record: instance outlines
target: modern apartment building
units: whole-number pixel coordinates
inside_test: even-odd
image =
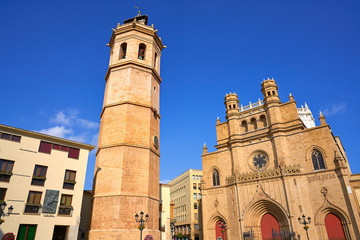
[[[174,203],[174,210],[175,230],[175,236],[180,233],[184,235],[190,235],[192,240],[199,239],[199,227],[198,202],[201,198],[201,179],[203,174],[202,170],[190,169],[185,172],[173,180],[169,184],[171,185],[170,194],[171,199]]]
[[[7,126],[0,124],[0,200],[5,206],[4,211],[6,215],[11,205],[13,214],[0,217],[4,221],[0,226],[0,237],[9,232],[14,233],[18,240],[49,239],[59,240],[61,239],[76,240],[78,235],[80,216],[88,154],[95,146],[72,141],[35,132]]]
[[[170,185],[168,184],[164,184],[160,183],[160,198],[159,219],[159,223],[161,234],[160,236],[160,240],[171,240],[171,235],[170,222],[171,218],[170,213]]]

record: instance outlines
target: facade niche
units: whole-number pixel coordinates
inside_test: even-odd
[[[146,45],[142,43],[139,45],[138,58],[138,59],[143,60],[145,59],[145,55]]]
[[[252,130],[257,130],[257,122],[255,118],[252,118],[251,120]]]
[[[262,126],[260,126],[264,128],[267,127],[266,117],[263,115],[261,115],[260,118],[260,122]]]
[[[121,44],[120,49],[120,59],[125,59],[126,57],[127,47],[127,43],[125,42]]]
[[[157,53],[155,51],[154,62],[154,67],[156,67],[157,63]]]
[[[248,132],[248,126],[246,121],[244,121],[246,120],[242,121],[241,128],[242,126],[242,132],[245,132],[243,133]]]

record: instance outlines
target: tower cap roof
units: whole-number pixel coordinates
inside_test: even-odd
[[[140,10],[137,15],[135,17],[128,19],[123,22],[124,24],[133,22],[135,18],[137,20],[135,21],[144,20],[145,20],[145,25],[147,25],[148,20],[148,16],[146,15],[141,15],[141,14]]]

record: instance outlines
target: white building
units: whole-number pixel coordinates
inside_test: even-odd
[[[78,233],[83,192],[88,155],[94,146],[34,132],[7,126],[0,124],[0,201],[7,203],[3,213],[8,213],[8,208],[12,205],[13,211],[11,215],[1,217],[4,221],[0,226],[0,237],[9,232],[14,233],[18,240],[29,240],[36,239],[43,240],[54,239],[58,240],[63,239],[76,240]]]
[[[160,206],[159,211],[160,223],[160,232],[161,230],[160,240],[171,240],[170,217],[170,185],[168,184],[160,184]]]

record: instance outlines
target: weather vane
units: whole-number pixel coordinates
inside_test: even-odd
[[[143,11],[146,9],[142,8],[141,8],[135,5],[135,8],[139,10],[139,15],[142,15],[140,14],[142,10]]]

